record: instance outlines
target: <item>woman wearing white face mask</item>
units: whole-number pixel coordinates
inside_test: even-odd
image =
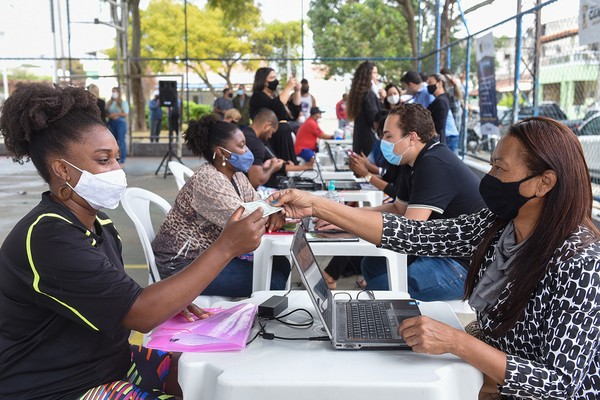
[[[236,211],[218,239],[183,271],[175,276],[143,289],[125,272],[121,254],[121,240],[110,218],[98,209],[115,208],[126,185],[125,175],[118,163],[119,149],[114,138],[103,123],[94,96],[79,87],[55,88],[42,84],[19,85],[3,105],[0,127],[8,151],[17,162],[31,158],[40,176],[50,185],[39,204],[16,224],[0,248],[0,364],[12,367],[0,369],[0,398],[22,399],[75,398],[98,399],[173,398],[163,393],[180,394],[176,374],[167,372],[175,359],[170,354],[128,345],[130,329],[147,332],[183,310],[189,318],[191,312],[202,319],[209,315],[191,303],[233,257],[251,251],[258,246],[266,222],[260,210],[241,220],[242,208]],[[156,376],[158,365],[167,370],[160,378]]]
[[[126,159],[126,145],[127,123],[127,119],[129,112],[129,106],[126,100],[122,99],[121,91],[119,87],[113,87],[111,98],[108,102],[107,106],[108,116],[108,126],[117,141],[120,152],[120,163],[124,163]]]
[[[385,109],[390,110],[394,107],[400,103],[400,90],[394,83],[390,83],[385,87],[386,93],[386,98],[383,103]]]

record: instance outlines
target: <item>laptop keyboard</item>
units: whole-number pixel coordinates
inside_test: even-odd
[[[346,304],[347,330],[349,339],[362,339],[366,340],[381,339],[392,339],[393,337],[387,312],[391,304],[384,302],[352,302]]]

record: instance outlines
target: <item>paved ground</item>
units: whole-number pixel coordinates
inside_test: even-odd
[[[31,162],[22,165],[12,162],[11,158],[1,157],[0,165],[0,243],[2,243],[16,222],[38,203],[42,192],[47,191],[47,186],[39,176]],[[155,157],[128,157],[124,168],[127,174],[128,183],[129,187],[140,187],[154,192],[163,197],[172,204],[177,194],[177,188],[174,177],[170,175],[165,176],[163,167],[156,176],[155,173],[161,162],[161,158]],[[133,224],[120,205],[116,210],[108,210],[107,213],[115,223],[123,242],[123,256],[127,272],[139,283],[145,287],[148,278],[146,264],[142,248]],[[338,289],[351,289],[355,287],[356,277],[340,279]],[[182,161],[192,169],[196,168],[202,163],[198,158],[186,157]],[[161,221],[161,211],[156,211],[157,218],[154,222],[157,228]],[[293,282],[299,283],[299,278],[293,275]]]

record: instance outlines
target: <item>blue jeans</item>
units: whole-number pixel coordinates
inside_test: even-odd
[[[446,144],[449,149],[453,152],[457,154],[458,152],[459,138],[458,134],[453,136],[446,136]]]
[[[408,267],[407,273],[408,277],[408,291],[412,298],[424,301],[439,301],[461,299],[464,294],[464,287],[467,271],[460,263],[453,259],[449,258],[417,257]],[[362,274],[367,283],[366,290],[389,290],[386,258],[382,257],[364,257],[361,263]]]
[[[240,259],[236,257],[229,262],[200,295],[211,295],[235,297],[249,297],[252,293],[253,267],[253,261]],[[288,260],[284,257],[277,256],[273,258],[273,265],[270,290],[283,290],[285,288],[290,271],[290,265]],[[183,269],[193,261],[189,259],[177,259],[170,262],[170,265],[166,266],[156,265],[163,280],[164,279]]]
[[[126,143],[127,123],[124,117],[120,117],[115,120],[110,118],[108,124],[109,129],[112,133],[116,140],[119,147],[120,153],[120,163],[124,163],[126,159]]]

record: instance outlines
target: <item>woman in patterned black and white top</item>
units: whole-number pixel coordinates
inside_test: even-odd
[[[354,209],[293,190],[286,190],[273,195],[274,205],[284,205],[287,214],[296,217],[311,215],[327,220],[376,244],[397,251],[421,256],[472,257],[464,296],[476,310],[482,340],[424,316],[405,320],[398,330],[414,351],[432,354],[453,353],[479,369],[486,376],[481,392],[510,399],[600,399],[600,234],[591,221],[592,196],[588,170],[578,138],[565,126],[547,118],[531,118],[513,126],[494,151],[491,171],[482,179],[480,190],[488,208],[478,213],[449,220],[415,221],[387,213],[376,219],[373,211]]]

